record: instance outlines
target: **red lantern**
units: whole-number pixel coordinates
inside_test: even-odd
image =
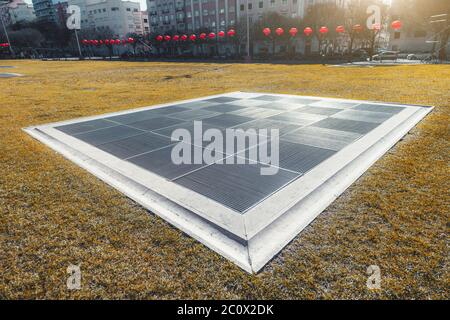
[[[114,39],[110,39],[110,45],[114,45],[115,44],[115,40]]]
[[[134,43],[134,38],[131,38],[131,37],[127,39],[128,43],[131,43],[129,44]]]
[[[193,40],[193,43],[196,39],[197,38],[195,34],[191,34],[193,35],[189,35],[191,36],[189,37],[192,42]]]
[[[359,24],[357,24],[353,26],[353,31],[358,32],[362,31],[363,27]]]
[[[223,38],[225,36],[225,32],[223,31],[219,31],[218,34],[219,37]]]
[[[310,36],[313,32],[312,28],[308,27],[307,27],[304,29],[304,33],[306,36]]]
[[[172,39],[174,40],[172,41],[178,41],[180,37],[178,36],[180,35],[174,35]]]
[[[391,25],[392,29],[397,30],[401,28],[402,26],[402,22],[398,20],[396,20],[392,22]]]
[[[120,45],[121,43],[120,39],[116,39],[115,42],[116,45]]]
[[[99,44],[102,45],[103,45],[104,41],[103,43],[103,40],[99,40]]]
[[[206,38],[206,33],[201,33],[199,36],[199,37],[201,40],[205,40]]]
[[[271,33],[271,29],[269,28],[265,28],[263,29],[263,33],[265,36],[269,36]]]
[[[85,46],[86,45],[90,42],[86,39],[83,39],[82,42]]]
[[[163,40],[163,36],[162,35],[158,35],[156,38],[156,40],[160,42],[161,41]]]
[[[339,33],[344,33],[345,31],[345,30],[344,26],[340,25],[336,27],[336,32]]]
[[[110,41],[107,39],[104,41],[106,45],[109,45]]]
[[[165,35],[164,38],[165,41],[170,41],[171,40],[171,36],[169,35]]]
[[[290,28],[289,32],[292,37],[295,37],[298,32],[298,29],[294,27]]]
[[[216,36],[214,32],[210,32],[212,33],[209,33],[208,37],[210,38],[208,39],[212,39],[211,40],[215,38]]]
[[[235,32],[236,33],[234,29],[230,29],[227,33],[228,36],[231,37],[235,36]]]
[[[319,30],[319,31],[322,35],[326,35],[329,31],[328,27],[324,26],[322,26]]]
[[[122,39],[121,42],[122,45],[126,45],[127,43],[128,42],[124,39]]]
[[[181,38],[182,41],[186,41],[188,37],[187,35],[182,35]]]
[[[277,28],[275,31],[278,36],[279,36],[283,35],[284,31],[283,28]]]
[[[376,23],[372,24],[372,30],[375,31],[380,31],[381,29],[381,25],[379,23]]]

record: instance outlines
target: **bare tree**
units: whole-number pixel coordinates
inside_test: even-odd
[[[9,36],[12,43],[13,42],[15,46],[20,47],[40,47],[45,40],[44,36],[37,30],[29,28],[25,28],[18,30],[13,30],[9,32]]]
[[[433,32],[433,40],[436,41],[434,45],[433,52],[437,50],[440,58],[442,60],[446,59],[447,53],[447,48],[450,36],[450,6],[448,0],[429,0],[425,1],[421,0],[396,0],[394,9],[391,14],[391,20],[399,19],[404,22],[402,28],[406,32],[414,32],[430,30]]]
[[[336,3],[330,2],[323,3],[318,3],[309,7],[304,19],[304,25],[313,28],[313,35],[319,40],[319,51],[322,53],[328,52],[328,47],[332,52],[336,51],[338,35],[335,31],[336,26],[344,24],[345,19],[344,10],[341,6],[337,6]],[[320,28],[326,26],[330,31],[326,34],[320,34]]]

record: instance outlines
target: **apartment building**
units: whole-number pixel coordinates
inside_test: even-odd
[[[81,19],[81,30],[91,29],[98,32],[111,33],[111,36],[124,37],[129,33],[144,34],[150,31],[148,14],[141,11],[140,4],[134,1],[110,0],[68,0],[68,5],[76,5],[80,7]]]
[[[314,4],[314,2],[307,0],[241,0],[237,0],[238,6],[238,11],[237,15],[238,19],[245,17],[248,12],[250,23],[262,19],[263,15],[272,12],[276,12],[283,16],[290,18],[302,18],[308,5]]]
[[[150,27],[153,31],[158,33],[181,32],[194,32],[206,30],[216,32],[220,30],[225,30],[235,26],[237,18],[236,0],[147,0],[150,23]]]
[[[150,31],[149,19],[148,12],[146,11],[140,11],[137,13],[138,19],[136,20],[138,23],[136,26],[136,33],[141,35],[148,34]]]
[[[153,33],[154,32],[164,33],[169,32],[184,32],[186,28],[185,21],[185,4],[186,0],[147,0],[147,9],[149,16],[150,27]]]
[[[217,32],[221,30],[226,30],[235,26],[237,19],[236,0],[204,0],[200,1],[192,0],[187,0],[186,7],[186,27],[188,32],[194,32],[202,30],[206,30],[214,32]]]
[[[12,24],[24,22],[29,22],[35,20],[36,18],[33,7],[22,0],[12,0],[7,6],[9,18],[9,23]]]
[[[35,14],[38,20],[53,23],[57,23],[57,17],[56,13],[55,4],[56,4],[62,1],[48,0],[34,0],[32,1]]]

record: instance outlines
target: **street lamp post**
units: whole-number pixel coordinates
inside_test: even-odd
[[[3,16],[1,10],[0,10],[0,18],[5,35],[6,36],[7,42],[9,46],[10,51],[13,57],[15,53],[12,47],[6,27],[5,22],[4,24]],[[5,5],[9,2],[5,1],[0,1],[0,9],[1,9],[1,6]]]

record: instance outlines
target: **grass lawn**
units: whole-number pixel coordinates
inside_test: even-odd
[[[450,299],[449,254],[449,181],[450,65],[406,66],[367,68],[338,68],[319,65],[297,65],[176,63],[78,62],[0,61],[0,65],[14,65],[18,68],[3,71],[24,74],[22,78],[0,79],[0,299],[23,298],[268,298],[429,298]],[[429,105],[437,108],[358,180],[257,275],[249,275],[227,260],[144,209],[98,179],[24,133],[21,129],[28,126],[238,90],[282,93]],[[66,287],[66,267],[70,264],[81,264],[82,290],[68,291]],[[382,279],[380,291],[369,291],[366,286],[368,265],[380,265]]]

